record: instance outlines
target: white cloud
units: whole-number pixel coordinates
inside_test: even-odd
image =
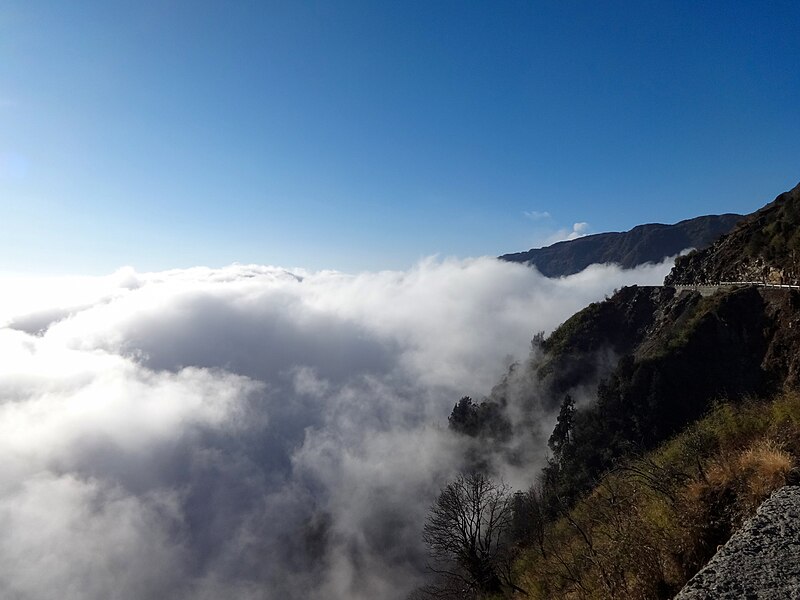
[[[571,230],[565,229],[561,229],[549,234],[541,240],[539,245],[543,247],[548,246],[561,241],[573,240],[588,235],[590,226],[587,222],[576,222],[573,225]]]
[[[538,221],[551,218],[551,214],[546,211],[524,211],[524,216],[534,221]]]
[[[0,519],[0,588],[13,598],[326,598],[402,598],[418,580],[425,566],[419,534],[428,505],[443,482],[462,464],[464,443],[446,430],[446,416],[461,394],[486,394],[506,368],[510,357],[525,358],[534,332],[553,328],[576,310],[627,283],[659,283],[670,265],[652,265],[628,272],[612,266],[594,266],[571,277],[551,281],[522,265],[485,259],[424,261],[409,270],[350,275],[250,265],[139,273],[128,267],[106,278],[4,279],[0,312],[0,370]]]
[[[586,222],[578,222],[573,224],[573,228],[572,232],[568,235],[567,239],[569,240],[584,236],[588,234],[589,228],[589,224]]]

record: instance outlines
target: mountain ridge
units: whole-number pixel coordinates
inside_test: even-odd
[[[545,247],[501,255],[499,259],[510,262],[519,262],[534,266],[546,277],[566,276],[579,272],[594,263],[615,263],[624,268],[633,268],[641,264],[659,262],[690,248],[705,248],[721,235],[729,232],[745,217],[731,212],[719,215],[708,215],[683,220],[673,224],[652,223],[639,225],[625,232],[610,232],[587,235],[573,240],[562,241]]]

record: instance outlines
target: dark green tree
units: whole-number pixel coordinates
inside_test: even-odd
[[[570,444],[571,440],[575,410],[574,402],[571,396],[567,394],[562,403],[555,427],[548,441],[548,445],[553,453],[556,460],[560,460],[566,447]]]
[[[450,428],[457,432],[474,437],[479,433],[481,426],[478,407],[469,396],[464,396],[455,405],[448,419]]]

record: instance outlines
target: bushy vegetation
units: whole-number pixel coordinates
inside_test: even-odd
[[[797,227],[797,223],[800,222],[800,203],[787,195],[784,201],[775,207],[761,228],[755,230],[748,240],[746,247],[746,253],[752,257],[762,257],[770,262],[777,260],[784,261],[788,258],[794,258],[795,253],[800,253],[800,231]]]
[[[795,476],[800,459],[800,394],[788,393],[768,402],[747,401],[739,404],[718,404],[710,414],[658,449],[643,456],[616,464],[587,495],[571,506],[543,479],[519,500],[520,506],[543,506],[543,510],[531,513],[541,521],[520,531],[533,532],[516,540],[521,550],[515,569],[517,582],[533,598],[620,598],[643,599],[672,597],[770,493]]]

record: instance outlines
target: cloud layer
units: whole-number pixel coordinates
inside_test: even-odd
[[[17,599],[264,598],[403,598],[425,575],[420,533],[427,509],[440,487],[463,463],[464,443],[446,429],[447,416],[460,395],[485,395],[513,360],[526,357],[534,332],[549,331],[576,310],[628,283],[659,284],[669,269],[669,262],[625,272],[613,266],[594,266],[574,276],[552,281],[521,265],[485,259],[424,261],[408,271],[353,275],[237,265],[221,269],[199,268],[142,274],[126,268],[106,278],[4,279],[0,315],[0,448],[4,457],[0,480],[0,597]]]

